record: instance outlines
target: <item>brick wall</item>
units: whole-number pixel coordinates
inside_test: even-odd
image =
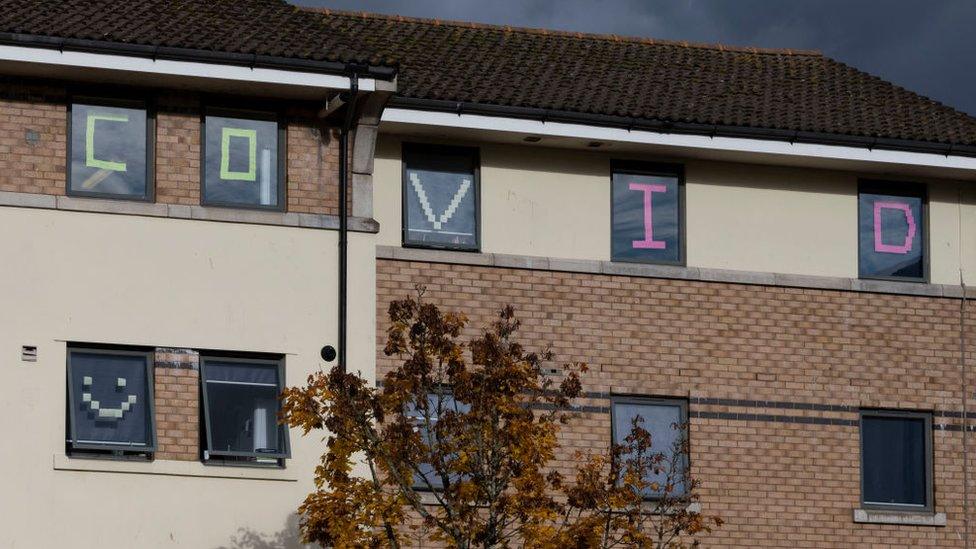
[[[67,161],[67,112],[65,91],[59,88],[22,85],[0,81],[0,191],[65,195]],[[156,128],[155,201],[163,204],[200,205],[200,99],[193,94],[161,93],[156,98]],[[286,189],[287,211],[334,215],[338,213],[338,139],[330,133],[321,139],[314,112],[300,108],[289,108],[287,118],[287,176]]]
[[[155,459],[170,460],[196,461],[200,459],[199,402],[199,353],[188,349],[178,349],[158,348],[155,355],[154,382],[155,416],[158,449],[155,455]]]
[[[53,88],[12,84],[0,82],[0,191],[61,195],[65,194],[66,168],[66,140],[67,114],[63,91]]]
[[[381,353],[389,301],[411,294],[418,283],[427,286],[427,299],[470,315],[469,334],[474,335],[504,303],[514,304],[523,322],[522,338],[532,347],[552,344],[558,360],[589,362],[591,369],[585,380],[585,413],[561,436],[564,448],[558,467],[568,469],[576,449],[599,451],[610,442],[610,393],[688,398],[689,405],[692,473],[703,481],[703,511],[721,515],[728,523],[705,541],[708,547],[878,547],[905,546],[960,547],[963,533],[963,484],[959,349],[960,301],[948,299],[599,275],[382,260],[377,261],[378,373],[380,377],[395,364]],[[862,406],[933,411],[935,510],[947,514],[947,527],[856,524],[851,517],[860,500],[859,410]],[[976,319],[970,306],[967,323]]]

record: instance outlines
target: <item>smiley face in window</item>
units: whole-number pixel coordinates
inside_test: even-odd
[[[71,422],[69,440],[73,447],[92,449],[100,448],[119,449],[146,449],[152,446],[152,435],[150,385],[148,364],[150,360],[148,353],[141,352],[70,349],[69,354],[70,397],[69,410]]]

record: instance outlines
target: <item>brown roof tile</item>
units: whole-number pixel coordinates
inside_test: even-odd
[[[814,52],[745,48],[530,29],[298,8],[277,0],[0,0],[0,32],[186,48],[297,59],[363,63],[398,66],[398,96],[405,98],[449,101],[632,118],[642,120],[803,132],[972,146],[976,144],[975,118]]]

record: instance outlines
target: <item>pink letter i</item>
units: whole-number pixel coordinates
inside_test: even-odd
[[[652,220],[653,215],[652,208],[652,193],[657,192],[667,192],[666,185],[658,184],[630,183],[629,189],[635,191],[643,191],[643,197],[644,228],[645,236],[643,240],[636,240],[632,241],[632,247],[636,249],[666,249],[666,242],[654,240]]]

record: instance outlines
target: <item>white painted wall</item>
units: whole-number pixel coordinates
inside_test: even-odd
[[[976,235],[976,215],[976,191],[969,191],[961,206],[958,190],[972,184],[945,180],[912,178],[894,173],[879,174],[691,159],[668,158],[493,143],[464,142],[481,150],[482,252],[564,258],[610,260],[610,163],[613,158],[682,162],[686,169],[687,265],[693,267],[850,278],[857,278],[857,186],[859,177],[907,179],[929,183],[929,231],[931,283],[958,284],[960,267],[976,278]],[[394,247],[401,244],[401,142],[409,137],[385,134],[377,142],[374,178],[374,211],[381,228],[377,243]],[[960,232],[960,214],[965,224]]]
[[[284,471],[270,473],[271,480],[56,470],[55,463],[91,467],[91,460],[64,459],[65,417],[65,341],[73,341],[286,353],[287,383],[301,384],[309,372],[324,366],[318,351],[325,343],[335,343],[337,287],[336,282],[337,233],[332,231],[0,207],[0,311],[0,384],[8,389],[0,403],[1,518],[0,547],[177,547],[200,548],[234,547],[249,534],[289,539],[296,535],[294,511],[312,487],[313,468],[324,447],[317,437],[302,438],[300,432],[291,431],[293,455]],[[373,235],[351,234],[350,363],[373,380],[375,355],[375,256]],[[185,471],[194,475],[233,475],[242,470],[185,462]],[[21,345],[37,345],[37,363],[20,361]],[[155,462],[156,470],[172,469],[184,462]],[[112,462],[99,462],[99,467],[113,468]]]

